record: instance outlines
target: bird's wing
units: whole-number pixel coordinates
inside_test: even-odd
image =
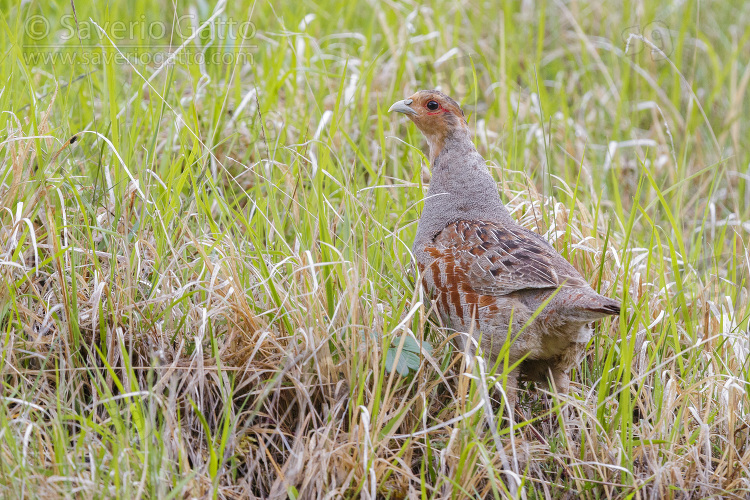
[[[483,221],[462,221],[449,224],[434,240],[435,249],[449,250],[456,258],[456,265],[460,266],[472,289],[477,293],[485,295],[501,296],[525,289],[554,289],[560,287],[581,287],[589,285],[581,275],[540,236],[519,226],[512,227]]]

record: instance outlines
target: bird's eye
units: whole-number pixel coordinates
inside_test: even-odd
[[[436,101],[432,100],[428,102],[426,106],[429,110],[434,111],[438,109],[439,108],[439,104]]]

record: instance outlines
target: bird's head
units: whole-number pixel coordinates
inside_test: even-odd
[[[457,102],[442,92],[435,90],[421,90],[405,100],[397,101],[389,108],[389,112],[398,112],[406,114],[415,124],[426,137],[430,145],[430,155],[434,161],[444,145],[446,138],[457,131],[468,132],[468,125],[462,111]]]

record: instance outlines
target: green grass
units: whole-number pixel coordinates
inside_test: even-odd
[[[421,6],[408,2],[169,3],[139,1],[74,3],[50,2],[3,3],[0,9],[0,377],[0,498],[106,498],[267,497],[490,498],[746,498],[750,491],[749,367],[750,99],[750,5],[736,2],[444,2]],[[460,101],[507,203],[520,223],[545,235],[603,294],[623,300],[623,315],[600,322],[567,397],[525,387],[513,426],[502,415],[503,363],[464,357],[435,323],[429,302],[408,278],[410,250],[429,173],[423,137],[402,117],[387,114],[388,105],[421,89],[439,87]],[[388,348],[403,350],[408,332],[434,346],[407,377],[386,369]],[[169,45],[174,64],[159,65]]]

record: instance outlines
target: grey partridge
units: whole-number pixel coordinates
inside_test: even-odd
[[[444,325],[460,333],[457,337],[459,348],[463,349],[469,333],[494,360],[507,343],[509,367],[522,360],[508,375],[507,389],[510,408],[515,407],[518,377],[536,381],[551,382],[562,394],[569,390],[570,370],[579,363],[592,333],[592,322],[607,316],[620,314],[620,303],[595,292],[577,270],[556,251],[543,237],[518,225],[502,202],[495,182],[481,156],[474,147],[468,125],[458,104],[448,96],[436,90],[423,90],[404,100],[394,103],[389,110],[406,114],[427,138],[432,175],[413,247],[414,258],[426,293],[433,301]]]

